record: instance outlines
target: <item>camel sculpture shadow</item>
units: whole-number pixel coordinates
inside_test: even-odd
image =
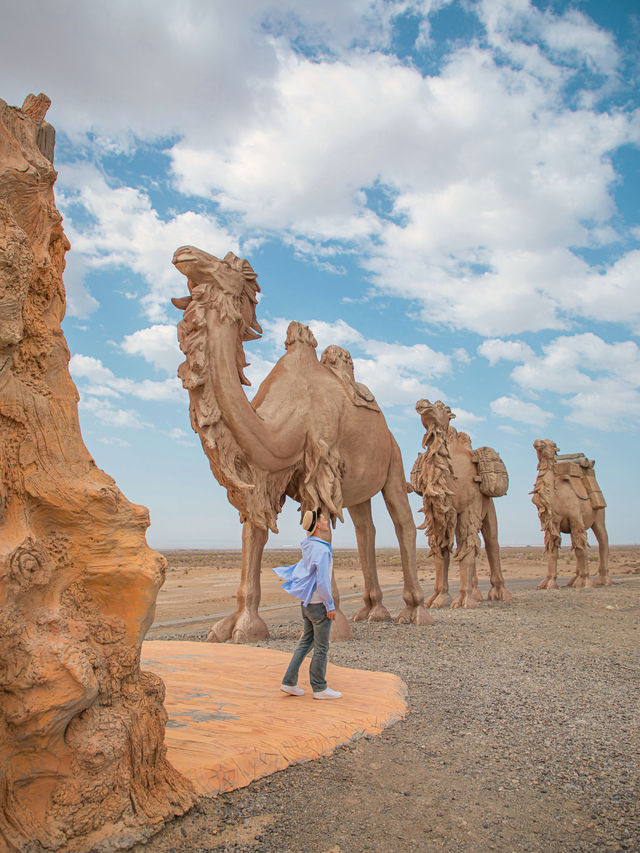
[[[310,329],[295,321],[288,326],[285,351],[250,402],[242,387],[246,386],[244,342],[259,338],[262,332],[256,317],[258,279],[249,262],[229,252],[223,260],[189,245],[176,250],[172,263],[187,277],[189,296],[171,300],[184,314],[178,325],[178,340],[186,359],[177,372],[189,394],[191,424],[200,439],[214,476],[226,490],[230,503],[238,509],[243,526],[241,576],[235,612],[213,625],[207,640],[214,642],[253,642],[269,637],[267,626],[259,614],[261,562],[269,531],[277,533],[277,516],[288,496],[300,503],[301,512],[321,507],[331,519],[333,528],[346,506],[354,523],[364,580],[363,605],[354,619],[378,621],[389,619],[377,573],[370,499],[381,491],[396,530],[402,559],[405,605],[396,620],[421,625],[432,624],[416,571],[416,532],[408,499],[400,451],[371,392],[355,380],[350,353],[337,346],[327,347],[319,361],[316,352],[317,343]],[[338,590],[334,583],[337,614],[332,633],[335,640],[351,637],[350,627],[340,608]]]

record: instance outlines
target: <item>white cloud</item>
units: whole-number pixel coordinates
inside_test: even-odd
[[[583,426],[608,432],[614,429],[618,430],[637,426],[640,422],[640,389],[625,381],[608,378],[592,381],[585,390],[581,390],[564,401],[571,411],[567,418],[568,421],[577,423]]]
[[[455,422],[451,424],[459,431],[467,432],[474,440],[478,434],[478,426],[486,421],[485,417],[477,415],[464,409],[455,406],[451,409],[455,415]]]
[[[214,201],[233,222],[233,229],[208,212],[157,215],[146,192],[137,187],[111,186],[99,173],[65,166],[60,175],[66,194],[61,199],[74,249],[69,268],[70,310],[83,317],[100,297],[83,289],[83,269],[118,266],[136,271],[148,284],[141,305],[153,323],[167,322],[167,302],[179,278],[170,265],[172,249],[187,241],[220,253],[235,249],[243,232],[252,247],[274,234],[301,255],[335,271],[341,269],[340,253],[354,252],[380,292],[417,301],[425,320],[496,336],[565,328],[573,315],[640,324],[638,297],[639,253],[626,244],[617,261],[596,272],[571,250],[633,239],[616,231],[612,153],[620,145],[640,142],[640,121],[637,112],[589,107],[593,89],[584,88],[581,107],[564,107],[565,86],[572,80],[579,104],[582,81],[574,75],[588,67],[614,82],[619,57],[612,37],[579,12],[545,12],[527,0],[483,0],[466,9],[486,26],[486,43],[458,44],[431,77],[384,50],[390,45],[392,19],[405,11],[421,16],[422,41],[428,40],[429,15],[447,0],[389,3],[378,0],[331,0],[319,7],[310,0],[253,0],[248,4],[188,2],[176,17],[172,7],[144,0],[134,8],[120,0],[103,9],[68,0],[75,21],[73,32],[61,20],[56,4],[32,1],[13,6],[3,19],[3,48],[11,88],[47,73],[54,102],[50,119],[67,133],[92,131],[102,134],[105,146],[126,145],[127,136],[166,141],[176,185],[182,192]],[[70,61],[52,64],[45,49],[22,53],[14,33],[28,30],[33,45],[52,45]],[[380,215],[370,197],[384,193],[391,210]],[[75,224],[73,202],[93,220],[89,226]],[[299,53],[303,43],[313,56]]]
[[[615,73],[619,57],[613,37],[576,9],[568,9],[563,15],[541,10],[528,0],[481,0],[477,8],[486,25],[489,40],[509,55],[513,60],[524,64],[531,72],[541,74],[550,67],[537,46],[526,43],[535,40],[553,57],[561,60],[568,65],[585,65],[605,75]]]
[[[432,399],[443,398],[444,394],[437,386],[433,385],[433,378],[450,372],[452,363],[449,356],[435,351],[423,344],[409,346],[373,340],[366,340],[361,347],[368,357],[353,357],[355,378],[369,387],[381,408],[399,405],[415,405],[418,399],[425,397]]]
[[[477,349],[492,365],[501,359],[523,362],[512,369],[511,378],[528,394],[554,393],[568,410],[567,421],[603,430],[628,428],[640,424],[640,347],[633,341],[607,342],[592,332],[570,336],[560,336],[542,347],[542,355],[536,355],[530,347],[515,341],[488,340]],[[511,398],[504,398],[491,406],[495,414],[508,414]]]
[[[520,422],[532,427],[541,428],[545,426],[553,419],[554,415],[550,412],[546,411],[534,403],[524,401],[512,395],[508,396],[502,396],[491,402],[490,406],[492,414],[497,417],[503,417]]]
[[[143,422],[140,418],[139,414],[134,410],[128,410],[116,408],[106,400],[95,397],[81,397],[79,404],[80,409],[88,412],[103,423],[113,427],[135,429],[148,428],[150,425]]]
[[[161,381],[145,379],[139,380],[118,377],[98,359],[80,354],[73,354],[69,364],[69,369],[75,381],[88,380],[79,387],[81,395],[90,395],[94,397],[116,397],[122,395],[132,396],[142,400],[153,401],[184,400],[184,395],[180,381],[177,377],[170,377]]]
[[[543,357],[527,356],[523,365],[513,368],[512,377],[522,387],[536,391],[553,391],[565,394],[572,389],[583,390],[589,387],[593,381],[592,375],[603,374],[611,380],[619,380],[636,387],[640,386],[640,350],[634,341],[608,343],[592,332],[579,335],[559,337],[543,347]]]
[[[131,355],[140,355],[147,361],[159,369],[175,375],[178,366],[183,359],[177,340],[177,334],[176,325],[156,324],[150,327],[138,330],[131,334],[125,336],[122,343],[122,350]]]
[[[115,445],[119,447],[128,447],[132,446],[130,442],[124,440],[117,437],[101,437],[97,439],[101,443],[107,445]]]
[[[616,178],[609,155],[619,145],[640,140],[640,124],[633,114],[561,107],[567,64],[558,67],[557,79],[542,79],[526,70],[500,65],[489,51],[468,47],[452,55],[440,75],[426,78],[388,55],[355,54],[330,64],[288,56],[283,61],[278,81],[279,107],[258,125],[239,126],[223,145],[194,147],[186,137],[170,151],[178,188],[215,199],[221,208],[239,217],[244,228],[273,230],[296,236],[298,249],[315,260],[324,241],[358,251],[378,290],[421,302],[425,320],[496,335],[565,327],[567,314],[597,315],[601,306],[618,320],[635,298],[631,292],[639,267],[633,251],[598,277],[571,247],[603,245],[619,238],[609,221],[616,210],[611,190]],[[393,199],[391,219],[374,214],[367,196],[377,188]],[[623,286],[628,293],[624,306],[616,310],[609,291]],[[593,282],[585,301],[585,283],[591,275]],[[527,4],[522,4],[528,15],[538,14]],[[640,306],[633,305],[640,322]]]
[[[525,361],[534,356],[533,350],[526,344],[520,341],[508,341],[497,339],[488,339],[481,344],[478,348],[478,353],[486,358],[491,366],[495,365],[499,360],[514,361]]]
[[[348,349],[350,345],[361,343],[364,339],[360,332],[352,327],[343,320],[339,319],[331,323],[314,319],[304,322],[311,330],[317,342],[318,357],[324,349],[331,344],[341,346]],[[278,356],[284,354],[284,345],[290,320],[282,317],[264,319],[261,323],[264,332],[263,340],[271,345],[271,353]]]
[[[238,251],[237,241],[213,216],[189,211],[163,220],[153,208],[147,192],[130,187],[112,187],[94,166],[66,166],[60,177],[59,207],[65,214],[65,229],[72,245],[72,251],[80,256],[81,269],[127,268],[144,277],[149,289],[140,302],[149,319],[157,321],[165,320],[170,308],[170,298],[185,291],[184,279],[171,263],[173,253],[179,246],[190,243],[225,254],[229,249]],[[82,218],[89,216],[92,224],[76,226],[74,216],[78,212]]]

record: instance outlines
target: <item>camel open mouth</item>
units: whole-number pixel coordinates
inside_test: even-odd
[[[192,246],[182,246],[175,251],[172,259],[172,263],[177,266],[182,263],[191,262],[196,262],[198,259],[197,255]]]

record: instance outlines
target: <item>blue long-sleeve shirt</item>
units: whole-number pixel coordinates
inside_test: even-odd
[[[293,566],[285,566],[274,568],[274,572],[286,582],[281,585],[283,589],[296,598],[302,601],[304,605],[308,605],[316,590],[328,612],[336,609],[331,591],[332,567],[332,551],[331,544],[314,536],[309,536],[301,543],[302,559]]]

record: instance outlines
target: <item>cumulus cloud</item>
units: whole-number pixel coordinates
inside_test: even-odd
[[[500,397],[491,402],[490,406],[492,414],[497,417],[508,418],[525,424],[532,427],[541,428],[546,426],[554,417],[553,413],[546,411],[536,404],[522,400],[512,395]]]
[[[159,369],[175,375],[178,366],[183,359],[177,340],[176,325],[156,324],[125,336],[122,343],[122,350],[131,355],[140,355],[147,361]]]
[[[82,397],[89,395],[93,397],[117,397],[123,395],[132,396],[142,400],[153,401],[182,400],[184,395],[178,377],[171,377],[161,381],[157,381],[146,379],[140,380],[118,377],[98,359],[80,354],[73,354],[69,364],[69,369],[75,381],[80,383],[79,391]]]
[[[595,102],[593,74],[615,83],[619,57],[612,36],[575,9],[558,14],[525,0],[480,0],[467,9],[484,28],[483,36],[468,44],[449,44],[440,68],[429,76],[389,51],[395,17],[410,12],[420,23],[422,43],[428,41],[429,17],[447,1],[331,0],[320,7],[308,0],[206,3],[190,0],[176,16],[172,6],[145,0],[134,7],[119,0],[105,9],[68,0],[76,24],[71,32],[54,3],[27,1],[8,10],[3,21],[3,55],[13,76],[8,86],[41,78],[48,51],[30,50],[28,70],[15,33],[28,28],[34,46],[52,43],[74,62],[48,64],[46,69],[60,112],[50,118],[68,133],[93,131],[91,146],[105,149],[132,134],[165,145],[177,190],[193,199],[204,199],[208,212],[159,214],[143,188],[111,185],[101,174],[64,166],[62,206],[70,225],[76,258],[70,265],[70,311],[84,317],[100,297],[83,286],[84,272],[103,267],[128,268],[142,276],[148,286],[141,303],[152,323],[166,322],[167,302],[177,278],[169,263],[172,249],[184,242],[235,249],[242,239],[253,246],[274,235],[310,261],[339,270],[341,253],[355,253],[378,292],[416,301],[425,320],[493,337],[567,327],[572,315],[640,324],[638,235],[620,232],[613,192],[617,177],[610,157],[620,145],[640,143],[640,116],[631,109],[604,110]],[[616,244],[616,258],[595,270],[575,250]],[[575,76],[587,68],[592,72],[590,79]]]
[[[129,410],[117,408],[106,400],[91,396],[85,397],[81,397],[79,404],[80,410],[88,412],[101,422],[109,426],[120,428],[137,429],[146,428],[150,426],[143,421],[135,410]]]
[[[530,347],[517,341],[489,340],[480,345],[479,350],[493,365],[500,359],[523,362],[512,369],[511,377],[525,393],[531,395],[554,394],[566,409],[568,421],[603,430],[630,427],[640,423],[640,347],[633,341],[607,342],[593,332],[578,335],[558,337],[542,347],[542,354],[536,355]],[[506,398],[502,398],[499,410],[494,413],[505,414],[508,409]]]
[[[488,339],[481,344],[478,348],[478,353],[486,358],[493,367],[499,360],[513,361],[525,361],[534,356],[534,353],[530,346],[520,341],[509,341],[497,339]]]
[[[598,312],[600,304],[621,319],[606,290],[624,289],[630,303],[639,265],[632,250],[596,277],[584,304],[585,280],[592,276],[591,266],[574,252],[575,247],[591,247],[620,239],[609,223],[616,210],[611,190],[616,177],[609,156],[619,145],[640,141],[640,126],[636,114],[562,108],[562,92],[569,70],[565,60],[554,79],[497,61],[491,50],[469,47],[453,52],[439,75],[428,78],[389,55],[359,53],[329,64],[294,55],[284,57],[278,78],[279,108],[258,126],[240,126],[221,146],[195,145],[186,137],[170,150],[177,187],[183,192],[210,198],[249,229],[272,230],[305,238],[309,257],[328,241],[357,252],[379,291],[419,301],[425,319],[491,335],[565,327],[567,315]],[[385,217],[375,210],[370,197],[384,191],[393,202]],[[571,50],[578,50],[586,25],[574,33]],[[552,32],[549,16],[536,29]],[[536,9],[521,3],[534,18]]]
[[[185,292],[184,277],[170,264],[174,249],[189,242],[205,249],[239,250],[237,240],[211,215],[191,211],[172,215],[163,220],[153,207],[147,191],[125,186],[111,186],[102,173],[93,166],[81,164],[66,167],[60,177],[59,207],[65,214],[65,227],[75,253],[81,256],[81,270],[112,268],[129,269],[143,277],[149,289],[141,298],[142,308],[152,321],[166,320],[171,296]],[[89,216],[89,224],[84,223]]]

